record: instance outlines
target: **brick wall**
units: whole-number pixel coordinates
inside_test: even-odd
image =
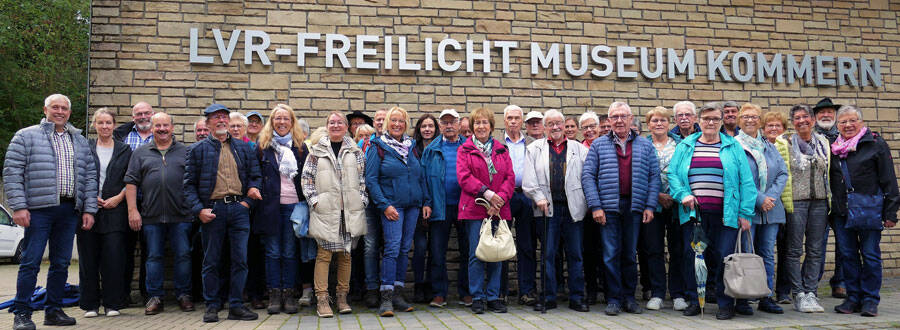
[[[814,103],[822,97],[833,97],[837,103],[857,103],[862,109],[868,125],[881,132],[892,147],[900,147],[900,94],[897,87],[900,70],[898,19],[899,4],[886,1],[824,1],[798,2],[735,0],[638,1],[620,0],[543,0],[503,1],[426,0],[323,0],[300,3],[285,1],[93,1],[90,108],[111,107],[128,119],[131,105],[142,100],[175,116],[176,134],[184,141],[193,141],[192,126],[203,108],[214,101],[245,112],[255,109],[266,114],[276,103],[287,103],[315,127],[324,123],[323,117],[332,110],[374,110],[400,104],[414,115],[450,107],[468,110],[483,106],[493,109],[502,127],[501,109],[510,102],[529,109],[561,108],[565,114],[579,114],[587,110],[603,111],[614,100],[626,101],[643,114],[656,105],[668,106],[685,99],[699,103],[728,99],[759,104],[765,109],[784,111],[797,102]],[[520,47],[511,51],[511,73],[502,74],[496,52],[490,73],[420,71],[378,70],[326,68],[322,50],[302,67],[296,66],[296,55],[275,57],[274,48],[292,48],[296,54],[297,32],[386,35],[405,36],[409,40],[411,61],[423,61],[423,38],[467,40],[517,40]],[[717,50],[877,58],[881,60],[883,87],[819,87],[802,84],[742,83],[707,80],[705,50]],[[553,76],[547,70],[531,75],[528,43],[552,43],[675,48],[681,56],[685,48],[697,50],[697,78],[689,82],[683,74],[671,79],[616,78],[615,74],[605,78]],[[243,36],[230,64],[199,64],[189,64],[189,28],[200,29],[199,55],[218,55],[211,29],[221,29],[226,39],[233,29],[266,31],[273,41],[268,53],[274,64],[266,67],[256,58],[252,65],[243,65]],[[891,229],[883,239],[882,248],[885,266],[889,273],[900,273],[900,232]],[[382,59],[383,48],[379,42],[377,58]],[[829,270],[834,248],[829,247]],[[460,60],[459,53],[447,57]]]

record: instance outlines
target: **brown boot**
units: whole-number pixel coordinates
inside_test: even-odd
[[[352,309],[347,301],[348,293],[346,292],[336,292],[336,308],[340,314],[347,314],[352,313]]]
[[[297,301],[296,292],[293,288],[288,288],[283,290],[282,294],[283,304],[283,308],[286,314],[294,314],[298,312],[298,305]]]
[[[333,313],[330,304],[330,299],[328,293],[324,291],[324,293],[316,293],[317,303],[317,315],[322,318],[329,318],[333,317]]]

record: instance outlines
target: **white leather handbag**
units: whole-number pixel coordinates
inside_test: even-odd
[[[492,218],[488,217],[483,220],[482,225],[480,229],[479,242],[476,249],[476,257],[480,260],[486,262],[496,262],[505,261],[513,258],[516,254],[516,249],[513,237],[506,221],[499,218],[498,225],[496,231],[492,230]],[[481,205],[490,205],[486,200],[480,198],[475,202]]]

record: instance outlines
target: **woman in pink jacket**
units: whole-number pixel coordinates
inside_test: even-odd
[[[505,146],[490,136],[494,126],[494,115],[486,108],[478,108],[470,114],[470,127],[473,132],[473,138],[466,141],[458,150],[457,167],[457,176],[462,190],[459,205],[459,219],[464,223],[469,243],[468,277],[470,293],[474,296],[472,311],[477,314],[483,313],[486,308],[498,313],[503,313],[507,311],[505,304],[498,298],[501,284],[501,262],[486,263],[476,258],[475,252],[478,245],[482,220],[494,215],[493,227],[494,231],[499,224],[497,216],[501,219],[511,219],[510,207],[507,203],[513,194],[515,177],[510,156]],[[489,201],[491,205],[490,210],[475,203],[475,198],[483,198]],[[485,288],[485,277],[488,283]]]

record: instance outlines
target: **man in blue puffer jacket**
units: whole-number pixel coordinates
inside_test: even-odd
[[[657,199],[660,188],[659,167],[656,152],[650,140],[640,136],[630,128],[633,117],[630,107],[625,102],[615,102],[610,105],[608,116],[613,131],[596,139],[591,146],[584,164],[581,180],[586,200],[594,220],[601,224],[601,231],[608,303],[605,314],[616,315],[623,309],[629,313],[641,313],[642,309],[637,303],[634,296],[637,278],[636,247],[641,222],[648,223],[653,220],[653,213],[657,206]]]
[[[49,240],[50,255],[50,266],[47,279],[47,299],[44,325],[75,325],[75,319],[66,315],[61,309],[71,256],[75,232],[80,220],[82,228],[88,230],[92,227],[97,209],[98,181],[90,146],[80,130],[68,123],[71,112],[71,102],[65,95],[55,94],[45,98],[44,109],[45,118],[38,124],[19,130],[12,139],[7,151],[3,174],[4,186],[10,208],[14,210],[13,221],[18,225],[25,228],[22,256],[16,284],[16,295],[12,310],[15,314],[14,329],[34,329],[30,304],[45,247]]]

